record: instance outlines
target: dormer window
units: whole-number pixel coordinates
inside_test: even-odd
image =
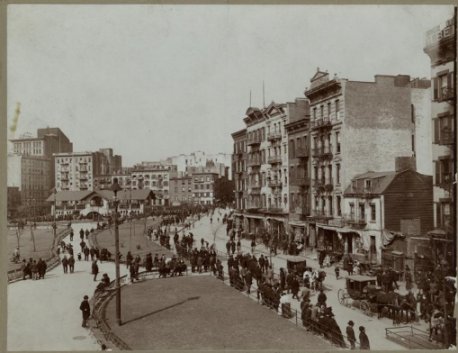
[[[370,179],[366,179],[365,182],[365,189],[367,190],[371,189],[371,181]]]

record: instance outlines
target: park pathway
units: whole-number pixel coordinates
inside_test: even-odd
[[[44,280],[30,280],[20,281],[8,285],[7,349],[16,351],[35,350],[45,351],[70,350],[101,350],[99,345],[88,329],[81,327],[82,317],[79,307],[84,295],[91,297],[103,273],[107,273],[112,280],[115,276],[115,269],[114,264],[109,262],[99,263],[99,275],[96,282],[91,274],[91,261],[76,261],[74,273],[64,274],[61,265],[47,273]],[[75,256],[80,250],[79,244],[80,240],[78,232],[81,228],[94,227],[94,224],[86,224],[78,223],[73,226],[75,235],[72,243],[75,250]],[[125,266],[121,266],[121,276],[126,272]],[[69,237],[63,239],[66,243],[70,242]]]

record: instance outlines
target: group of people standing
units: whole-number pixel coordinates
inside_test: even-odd
[[[45,261],[41,258],[37,261],[32,258],[31,258],[27,262],[24,258],[21,265],[21,270],[23,274],[23,280],[25,280],[27,276],[28,277],[33,280],[44,279],[44,277],[46,273],[47,265]]]

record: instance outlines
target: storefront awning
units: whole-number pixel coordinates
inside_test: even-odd
[[[250,215],[246,214],[244,217],[248,219],[259,219],[263,220],[265,218],[262,216]]]
[[[333,226],[317,224],[317,227],[328,230],[332,230],[337,232],[340,233],[355,233],[360,235],[360,232],[357,230],[352,229],[348,228],[335,227]]]
[[[274,220],[280,222],[284,222],[287,220],[284,218],[270,217],[266,217],[266,220]]]
[[[291,226],[300,227],[304,227],[306,226],[305,222],[291,222],[290,220],[289,225]]]

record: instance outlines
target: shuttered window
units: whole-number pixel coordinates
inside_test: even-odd
[[[433,85],[434,89],[433,96],[433,100],[437,100],[438,98],[439,81],[438,78],[433,78]]]

